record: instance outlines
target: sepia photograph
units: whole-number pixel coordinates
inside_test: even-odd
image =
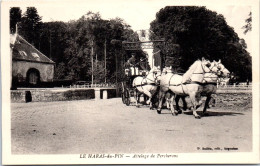
[[[260,162],[259,155],[259,6],[259,0],[198,1],[156,0],[107,0],[109,1],[94,0],[14,1],[1,1],[1,69],[2,91],[2,161],[4,165],[43,164],[256,164]]]

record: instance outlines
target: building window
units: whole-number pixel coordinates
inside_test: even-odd
[[[25,51],[19,51],[19,54],[24,57],[27,57],[27,55]]]
[[[38,54],[36,53],[32,53],[32,55],[36,60],[40,60],[40,58]]]

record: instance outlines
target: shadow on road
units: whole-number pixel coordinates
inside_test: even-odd
[[[207,115],[202,116],[204,117],[217,116],[231,116],[244,115],[243,113],[229,112],[207,112]],[[193,115],[193,113],[191,112],[184,112],[181,114],[189,115]],[[168,112],[161,112],[161,114],[172,114],[170,111]],[[202,115],[202,111],[198,111],[196,112],[200,115]]]
[[[211,112],[212,111],[207,111],[205,116],[207,117],[208,116],[230,116],[245,115],[243,113],[231,112],[221,112],[223,111],[219,112],[215,112],[217,111]],[[191,115],[192,115],[192,112],[184,112],[184,114]],[[201,115],[203,114],[202,111],[197,111],[198,114]]]

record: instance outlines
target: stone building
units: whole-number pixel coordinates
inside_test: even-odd
[[[55,63],[43,54],[19,35],[17,34],[11,34],[10,37],[10,43],[12,59],[12,87],[14,86],[16,87],[20,85],[33,86],[37,86],[45,84],[43,83],[53,82],[54,72]]]

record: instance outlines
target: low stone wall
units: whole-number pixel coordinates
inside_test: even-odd
[[[11,93],[11,102],[45,102],[56,101],[75,100],[90,99],[94,99],[95,97],[94,89],[73,89],[71,90],[12,90]]]
[[[236,109],[243,109],[252,108],[252,90],[220,90],[218,89],[216,93],[212,95],[213,100],[210,101],[209,105],[217,108]],[[189,96],[185,98],[188,107],[189,109],[192,105]],[[179,104],[182,108],[183,105],[182,102],[183,104],[182,100],[179,100]],[[205,103],[206,97],[202,97],[202,102]],[[175,106],[175,101],[174,104]],[[203,105],[204,108],[204,103]]]
[[[241,107],[246,108],[244,107],[251,108],[252,108],[252,91],[217,91],[217,94],[215,96],[216,102],[216,106],[219,107],[226,107],[224,108],[231,107]]]
[[[13,90],[11,92],[11,102],[25,102],[25,91]]]

